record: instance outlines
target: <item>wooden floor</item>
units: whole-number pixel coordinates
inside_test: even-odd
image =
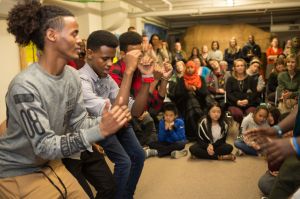
[[[264,174],[267,169],[267,165],[265,159],[262,157],[245,156],[237,157],[236,162],[230,161],[206,160],[190,159],[190,152],[188,156],[178,159],[152,157],[146,160],[143,171],[136,190],[135,199],[219,199],[260,199],[262,195],[257,185],[259,177]],[[228,137],[227,141],[232,144],[237,134],[237,129],[235,128]],[[113,168],[113,164],[108,159],[108,163],[111,169]],[[192,143],[188,143],[186,147],[187,150]],[[236,149],[232,152],[234,153]]]
[[[161,158],[151,158],[146,160],[143,172],[136,191],[135,198],[138,199],[163,199],[165,198],[180,199],[254,199],[260,198],[261,194],[257,186],[258,179],[266,170],[266,164],[264,158],[246,156],[237,158],[236,162],[224,161],[220,161],[198,160],[190,159],[190,156],[179,159]]]
[[[261,157],[242,156],[237,158],[235,162],[229,161],[199,160],[191,159],[189,154],[188,156],[178,159],[152,157],[146,160],[142,174],[135,193],[135,199],[165,199],[169,198],[174,199],[258,199],[262,196],[257,186],[258,178],[266,172],[267,166],[265,160]],[[112,163],[108,160],[110,168],[112,168]],[[185,147],[187,148],[192,144],[189,144]]]

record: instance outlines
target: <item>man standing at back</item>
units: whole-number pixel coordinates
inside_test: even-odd
[[[248,41],[245,45],[242,50],[242,56],[245,61],[249,64],[253,57],[256,57],[261,58],[261,49],[259,45],[255,43],[255,39],[253,35],[249,35],[248,37]]]

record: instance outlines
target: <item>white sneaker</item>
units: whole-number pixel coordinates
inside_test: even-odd
[[[181,150],[176,150],[171,152],[171,158],[177,159],[188,155],[188,151],[185,149]]]
[[[146,149],[144,150],[145,156],[146,159],[150,157],[158,156],[156,155],[158,154],[157,150],[148,148],[149,149]]]

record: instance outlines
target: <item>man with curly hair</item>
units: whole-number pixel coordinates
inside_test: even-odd
[[[81,40],[78,34],[78,25],[73,14],[67,10],[56,6],[42,6],[38,1],[31,1],[24,4],[18,4],[9,12],[8,21],[8,32],[14,35],[18,44],[25,45],[33,42],[42,53],[38,62],[31,65],[12,80],[6,96],[7,114],[7,130],[0,139],[0,198],[88,198],[76,180],[61,163],[60,159],[87,149],[95,142],[99,141],[113,134],[123,126],[131,117],[127,106],[115,106],[109,111],[109,103],[104,107],[102,118],[90,119],[83,104],[80,78],[75,70],[66,65],[69,60],[78,58]]]

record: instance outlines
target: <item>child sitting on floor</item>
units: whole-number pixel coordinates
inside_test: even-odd
[[[281,117],[282,117],[280,112],[278,108],[274,107],[273,107],[269,108],[268,120],[267,118],[267,120],[269,125],[272,126],[277,125]]]
[[[267,121],[268,115],[269,115],[269,111],[267,107],[262,105],[261,105],[259,106],[258,106],[254,112],[255,113],[249,113],[243,120],[241,126],[241,135],[237,137],[239,138],[234,142],[235,147],[239,149],[237,152],[237,155],[241,155],[245,154],[257,156],[257,153],[255,149],[254,150],[256,143],[252,141],[251,142],[244,138],[243,135],[245,131],[255,128],[264,127],[268,127],[270,126]]]
[[[231,153],[233,149],[232,145],[226,143],[226,139],[228,132],[228,125],[224,118],[224,112],[222,112],[221,106],[217,103],[212,103],[208,109],[208,114],[204,118],[200,120],[198,128],[198,139],[196,144],[192,145],[189,149],[192,155],[198,158],[204,159],[227,160],[235,160],[235,156]]]
[[[149,144],[150,149],[145,150],[146,157],[155,156],[163,157],[164,156],[171,155],[172,158],[179,158],[187,155],[188,151],[184,149],[185,147],[186,141],[184,121],[177,117],[177,108],[173,103],[169,102],[164,105],[164,118],[160,120],[159,124],[158,141]]]
[[[140,117],[136,118],[134,117],[132,120],[132,124],[135,134],[141,145],[142,146],[148,146],[150,142],[157,141],[157,135],[154,121],[152,117],[150,115],[148,111],[145,111]]]

